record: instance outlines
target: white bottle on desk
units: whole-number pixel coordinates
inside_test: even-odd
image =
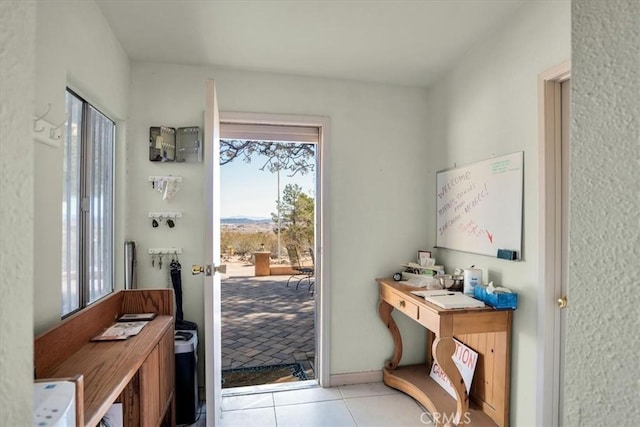
[[[474,288],[482,283],[482,279],[483,271],[480,269],[473,268],[464,269],[463,275],[464,279],[464,283],[463,290],[464,294],[472,296],[474,295]]]

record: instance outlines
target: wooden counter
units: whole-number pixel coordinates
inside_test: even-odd
[[[82,374],[84,381],[82,402],[78,402],[84,420],[79,425],[96,426],[114,402],[123,403],[124,426],[148,426],[175,425],[174,377],[175,373],[174,345],[173,290],[163,289],[159,290],[130,290],[117,292],[99,301],[70,317],[54,328],[37,337],[34,343],[35,379],[65,378]],[[140,313],[153,312],[159,314],[143,328],[139,334],[122,341],[105,341],[93,342],[89,340],[112,324],[116,318],[125,313]]]
[[[391,279],[377,279],[379,286],[379,315],[389,330],[394,342],[394,354],[386,363],[382,374],[385,384],[409,394],[423,405],[432,415],[437,425],[453,424],[484,425],[507,427],[509,423],[510,345],[511,339],[512,310],[497,310],[489,307],[470,309],[443,309],[428,302],[424,298],[413,295],[411,291],[421,289],[399,283]],[[400,332],[391,314],[394,309],[403,313],[429,330],[426,364],[399,366],[402,355],[402,340]],[[467,393],[462,378],[451,357],[456,349],[454,337],[479,353],[470,396]],[[429,371],[433,361],[437,362],[452,383],[457,399],[453,398],[429,377]]]

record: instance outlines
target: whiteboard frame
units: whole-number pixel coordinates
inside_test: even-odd
[[[435,193],[436,201],[435,205],[436,223],[436,241],[435,248],[446,249],[475,254],[493,257],[497,257],[497,253],[498,249],[504,249],[516,251],[516,257],[515,261],[519,261],[523,259],[522,254],[523,218],[524,210],[524,151],[517,151],[469,163],[460,166],[456,165],[452,167],[436,171],[436,178],[435,183],[436,189]],[[439,176],[444,173],[450,173],[456,170],[463,170],[476,167],[486,163],[489,164],[500,160],[514,157],[519,156],[515,159],[520,162],[519,178],[520,184],[516,187],[520,198],[519,203],[510,205],[517,211],[512,214],[517,218],[517,230],[516,243],[503,247],[496,247],[492,253],[475,248],[471,248],[464,245],[453,245],[446,239],[443,241],[439,233],[440,220],[438,196],[439,188]]]

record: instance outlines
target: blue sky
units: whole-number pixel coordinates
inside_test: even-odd
[[[276,202],[278,194],[277,174],[267,171],[258,170],[265,162],[267,158],[253,154],[251,163],[246,163],[239,158],[221,167],[221,218],[240,216],[254,218],[271,218],[271,212],[276,212]],[[297,174],[293,177],[288,177],[289,171],[280,171],[280,190],[281,194],[286,184],[299,184],[307,195],[315,197],[315,173],[309,173],[305,175]]]

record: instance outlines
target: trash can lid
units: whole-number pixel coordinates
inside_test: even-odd
[[[196,351],[197,347],[197,334],[193,331],[179,331],[174,332],[174,350],[176,354],[192,352]]]

